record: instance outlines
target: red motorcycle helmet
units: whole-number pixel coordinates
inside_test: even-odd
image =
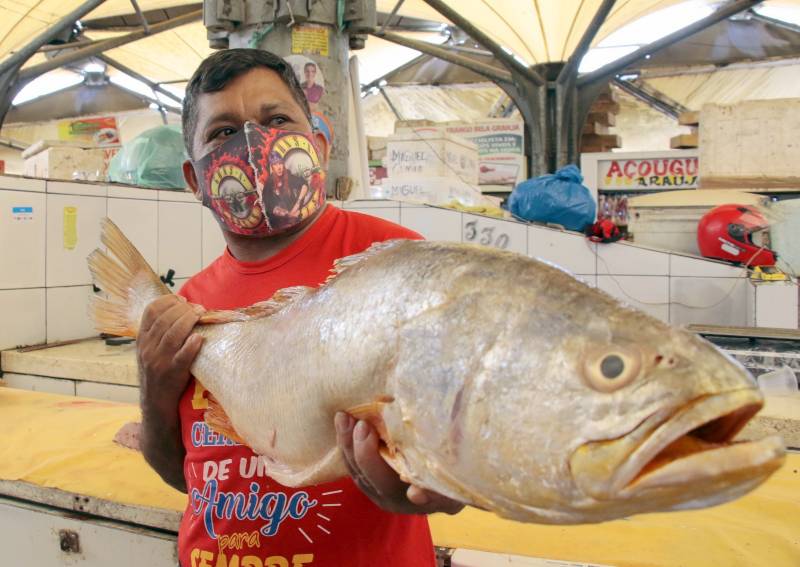
[[[774,266],[778,255],[769,248],[769,225],[765,217],[752,206],[733,204],[728,204],[715,207],[704,215],[699,222],[697,236],[698,246],[701,254],[705,257],[725,260],[748,266]]]

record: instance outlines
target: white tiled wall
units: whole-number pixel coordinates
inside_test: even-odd
[[[3,379],[7,386],[12,388],[57,394],[75,396],[75,382],[71,380],[21,374],[5,373]]]
[[[418,233],[428,240],[437,241],[448,241],[461,242],[462,232],[461,214],[451,211],[429,207],[405,207],[400,210],[402,225]]]
[[[165,275],[170,268],[176,271],[175,278],[189,277],[200,271],[202,263],[201,254],[202,250],[201,231],[201,206],[197,203],[188,203],[159,201],[158,206],[158,274]]]
[[[121,198],[108,198],[108,216],[123,232],[137,248],[151,267],[156,267],[158,263],[158,202],[154,200],[144,200]]]
[[[101,246],[100,237],[101,220],[107,215],[107,199],[102,197],[79,196],[56,194],[47,194],[47,225],[46,286],[51,287],[82,285],[91,284],[91,276],[87,266],[86,259],[91,252]],[[72,248],[69,235],[65,235],[64,208],[73,206],[76,210],[77,239]]]
[[[89,337],[97,334],[88,313],[89,298],[95,293],[90,285],[86,286],[56,287],[48,288],[46,293],[47,303],[46,309],[47,317],[47,343]]]
[[[747,311],[741,307],[747,305],[747,295],[750,285],[748,280],[740,278],[702,277],[670,277],[670,322],[674,324],[709,324],[733,326],[747,326]]]
[[[615,276],[607,275],[597,275],[598,288],[617,298],[624,303],[633,307],[637,308],[666,322],[669,322],[669,278],[656,276],[624,275]]]
[[[528,255],[556,264],[575,274],[592,275],[597,274],[596,263],[597,265],[596,253],[597,245],[578,234],[558,231],[542,227],[532,226],[528,230]]]
[[[650,275],[669,276],[669,253],[647,249],[624,243],[619,243],[612,245],[598,245],[597,262],[597,274],[625,275]]]
[[[44,343],[46,338],[46,327],[45,288],[34,288],[32,289],[0,290],[0,350],[22,346]]]
[[[5,190],[0,190],[0,289],[45,287],[45,248],[46,218],[45,195],[41,193]]]
[[[110,215],[162,275],[171,267],[176,270],[174,291],[178,291],[188,278],[215,259],[226,248],[221,230],[211,214],[188,192],[160,191],[95,184],[20,179],[0,177],[0,348],[87,336],[94,334],[85,311],[91,282],[85,259],[99,245],[100,219]],[[658,317],[679,324],[696,323],[750,325],[755,322],[755,290],[739,269],[720,263],[620,243],[608,245],[589,243],[583,235],[445,209],[385,201],[338,202],[341,208],[368,213],[405,226],[432,240],[485,243],[550,261],[579,276],[582,280]],[[73,250],[65,249],[64,210],[68,205],[77,209],[77,240]],[[33,221],[27,224],[9,221],[11,208],[22,202],[34,210]],[[797,313],[797,302],[790,308]]]

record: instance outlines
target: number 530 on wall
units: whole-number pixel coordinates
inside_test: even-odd
[[[463,242],[495,247],[501,249],[509,250],[524,254],[527,254],[527,231],[525,225],[511,222],[464,214],[462,223],[463,227],[462,236]]]

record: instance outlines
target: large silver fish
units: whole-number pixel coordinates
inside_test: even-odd
[[[538,523],[588,523],[639,513],[705,507],[741,496],[767,479],[781,464],[785,453],[780,438],[735,443],[734,436],[762,406],[762,397],[749,373],[705,340],[625,306],[551,265],[509,252],[463,244],[392,241],[339,261],[329,282],[318,288],[293,288],[279,292],[270,300],[242,310],[207,312],[197,329],[206,339],[191,371],[213,396],[206,420],[218,430],[244,442],[265,459],[269,476],[290,487],[333,481],[347,472],[335,439],[334,414],[343,409],[375,424],[385,444],[384,457],[407,481],[509,518]],[[115,225],[106,220],[102,240],[118,261],[98,249],[88,261],[98,284],[110,297],[94,300],[93,313],[99,331],[135,336],[145,305],[169,292]]]

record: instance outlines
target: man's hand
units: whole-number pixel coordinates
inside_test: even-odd
[[[182,467],[185,452],[181,439],[178,406],[181,397],[191,378],[190,368],[202,345],[202,336],[191,333],[201,314],[201,308],[191,306],[183,298],[173,295],[166,295],[152,302],[144,312],[137,341],[137,356],[140,373],[140,397],[142,412],[142,428],[141,449],[147,461],[168,484],[182,491],[186,490]]]
[[[379,438],[374,429],[365,421],[356,422],[351,416],[343,412],[338,412],[335,417],[338,445],[342,450],[351,476],[360,489],[377,505],[390,512],[409,514],[426,514],[440,512],[451,514],[458,513],[465,505],[443,496],[403,482],[398,475],[383,459],[379,453]]]
[[[141,397],[143,409],[148,409],[152,406],[162,409],[171,409],[177,412],[178,402],[191,377],[189,369],[202,345],[202,336],[191,333],[202,312],[187,303],[183,298],[173,295],[165,295],[152,302],[144,312],[137,341],[137,357],[141,373]]]

